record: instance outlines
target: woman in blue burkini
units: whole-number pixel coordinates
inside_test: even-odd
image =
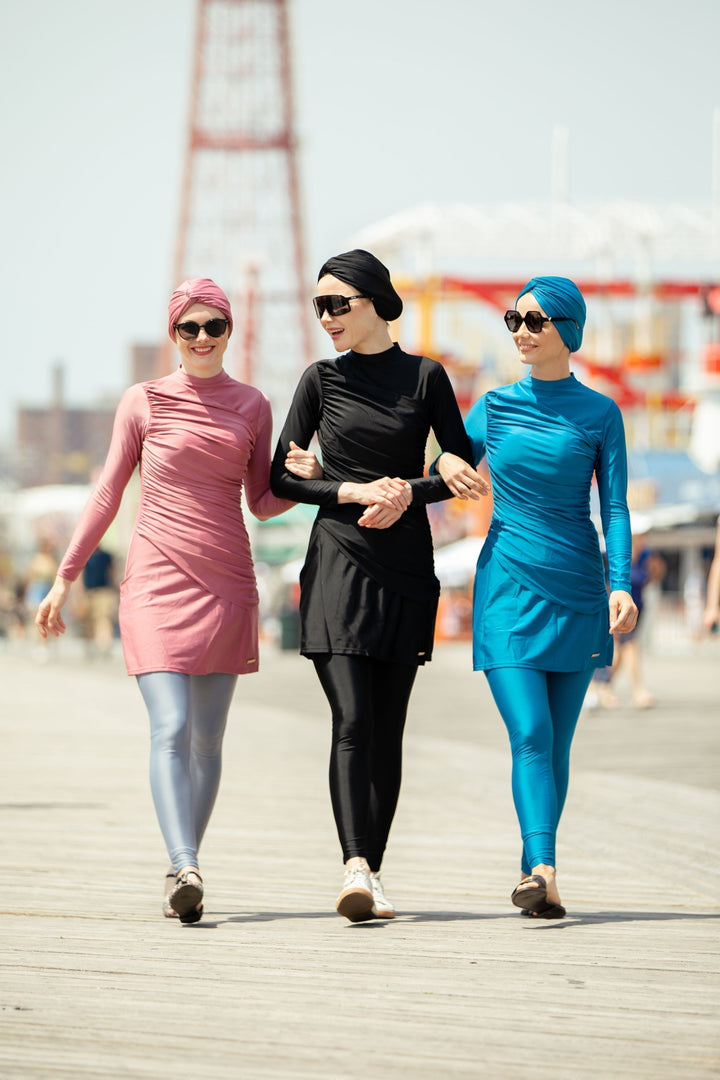
[[[586,311],[582,295],[571,280],[560,277],[537,277],[528,282],[504,318],[523,362],[531,373],[515,383],[488,392],[473,406],[465,422],[477,463],[486,455],[493,486],[494,510],[488,536],[478,560],[474,597],[473,642],[474,669],[484,671],[509,735],[513,760],[512,789],[523,841],[521,882],[512,893],[512,902],[534,917],[559,918],[565,916],[556,881],[555,835],[567,792],[570,746],[593,669],[611,664],[614,633],[632,631],[638,614],[630,593],[631,536],[626,498],[626,451],[621,411],[611,399],[580,384],[570,372],[570,355],[580,347]],[[481,493],[472,470],[458,457],[443,453],[434,465],[458,498],[475,498]],[[597,532],[590,519],[590,492],[593,475],[597,478],[602,522],[609,562],[610,594],[608,598]]]

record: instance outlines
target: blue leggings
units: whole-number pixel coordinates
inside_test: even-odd
[[[486,672],[488,683],[509,735],[512,755],[512,791],[523,842],[521,870],[523,874],[529,874],[533,866],[540,864],[555,866],[555,845],[556,833],[567,792],[571,743],[584,698],[592,675],[592,669],[572,672],[551,672],[519,667],[494,668]]]
[[[227,674],[189,675],[170,672],[153,672],[136,677],[149,714],[151,734],[150,771],[151,791],[160,827],[174,870],[190,865],[198,866],[197,853],[214,805],[220,781],[222,744],[228,712],[238,676]]]

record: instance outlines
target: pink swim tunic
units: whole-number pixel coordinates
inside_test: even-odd
[[[262,520],[282,513],[294,504],[271,494],[269,480],[272,419],[269,402],[259,390],[234,380],[225,371],[208,379],[190,376],[181,369],[165,378],[132,386],[124,393],[117,411],[109,453],[99,483],[87,503],[58,572],[61,577],[74,581],[117,513],[123,492],[136,466],[140,464],[141,498],[120,592],[120,630],[128,675],[164,671],[192,674],[224,673],[242,674],[258,670],[258,597],[250,546],[241,506],[242,486],[251,512]]]

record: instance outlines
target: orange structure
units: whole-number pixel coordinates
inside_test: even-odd
[[[435,305],[442,302],[471,300],[486,304],[503,312],[512,304],[526,281],[509,279],[472,279],[439,275],[422,280],[405,279],[397,284],[403,295],[417,304],[419,311],[418,350],[441,359],[446,365],[453,379],[461,408],[467,408],[472,397],[473,367],[451,356],[439,355],[434,346],[433,318]],[[580,354],[578,359],[594,380],[604,384],[604,388],[624,409],[648,404],[669,409],[692,408],[695,397],[673,388],[647,390],[633,383],[632,376],[661,371],[665,360],[663,353],[655,349],[645,351],[631,347],[612,363],[599,361]],[[609,281],[593,280],[577,281],[578,287],[585,296],[602,296],[629,300],[643,298],[665,303],[697,298],[699,304],[707,302],[708,296],[720,295],[720,290],[709,282],[674,280],[665,280],[646,285],[627,279]],[[720,345],[713,343],[705,347],[703,355],[703,372],[707,375],[720,374]]]

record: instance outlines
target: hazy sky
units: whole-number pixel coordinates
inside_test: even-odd
[[[720,4],[715,0],[609,0],[596,4],[549,0],[542,4],[501,0],[375,0],[343,5],[316,0],[292,0],[294,74],[309,271],[346,246],[355,231],[399,210],[426,202],[544,201],[550,197],[552,129],[560,123],[570,130],[570,195],[574,201],[627,199],[709,203],[711,192],[711,130],[713,109],[720,104]],[[183,152],[195,0],[23,0],[3,8],[0,98],[3,103],[3,166],[0,193],[4,359],[0,438],[8,432],[14,404],[47,401],[51,364],[60,358],[66,363],[69,400],[82,404],[126,386],[129,344],[161,338],[170,280],[172,244]]]

